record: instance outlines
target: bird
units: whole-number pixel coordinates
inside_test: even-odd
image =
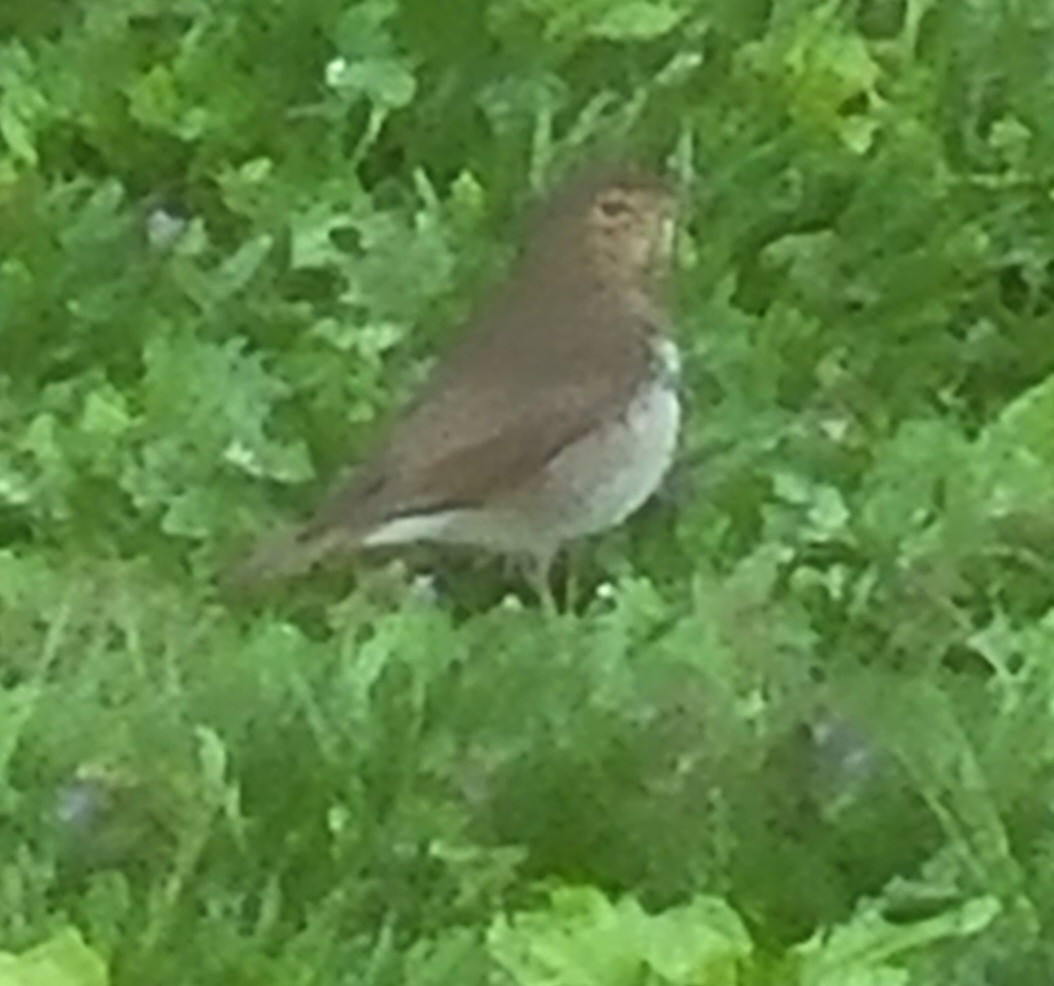
[[[558,552],[570,543],[623,523],[655,493],[674,458],[681,421],[678,349],[669,334],[668,294],[678,198],[664,176],[636,165],[589,168],[566,181],[536,207],[524,247],[504,281],[479,303],[449,354],[437,363],[416,398],[401,411],[347,480],[338,481],[300,525],[264,539],[235,566],[233,582],[261,582],[300,576],[324,560],[365,550],[423,542],[471,546],[523,561],[528,580],[543,602],[551,602],[550,569]]]

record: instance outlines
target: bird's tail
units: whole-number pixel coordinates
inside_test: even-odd
[[[316,525],[308,523],[265,537],[226,569],[221,580],[225,588],[242,589],[282,581],[303,575],[328,558],[339,552],[348,551],[353,545],[348,533],[338,528],[330,527],[320,528]]]

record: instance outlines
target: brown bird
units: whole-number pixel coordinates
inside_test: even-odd
[[[567,542],[618,524],[639,508],[657,488],[674,455],[681,411],[676,391],[677,352],[664,333],[668,321],[662,290],[670,266],[675,213],[673,193],[657,176],[630,169],[604,169],[570,182],[548,202],[506,284],[472,316],[460,345],[435,370],[420,397],[407,408],[350,480],[335,489],[302,526],[265,542],[237,567],[235,580],[265,580],[299,574],[333,553],[422,541],[471,545],[533,561],[533,581],[543,599],[551,600],[547,574],[556,552]]]

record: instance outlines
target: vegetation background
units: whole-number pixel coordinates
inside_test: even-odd
[[[1039,0],[3,0],[0,18],[0,979],[2,984],[365,984],[533,986],[1047,986],[1054,981],[1054,38],[1054,4]],[[212,579],[234,545],[300,508],[412,387],[478,289],[507,259],[522,199],[599,143],[617,139],[691,182],[676,301],[689,415],[678,474],[663,500],[590,552],[589,601],[559,620],[501,601],[497,569],[454,575],[432,601],[376,568],[356,587],[311,583],[258,605],[220,598]]]

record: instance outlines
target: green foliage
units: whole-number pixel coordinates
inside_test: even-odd
[[[225,0],[5,0],[0,10],[0,983],[430,984],[745,986],[1047,986],[1054,978],[1054,346],[1054,8],[1044,0]],[[664,495],[628,527],[590,548],[578,611],[551,620],[510,598],[497,565],[464,570],[443,557],[432,596],[381,563],[256,604],[219,595],[214,576],[243,540],[303,508],[411,390],[481,287],[508,258],[522,202],[564,169],[613,145],[670,168],[686,185],[676,307],[688,416],[679,467]]]
[[[612,906],[598,891],[563,890],[554,895],[550,907],[540,913],[520,915],[511,923],[499,919],[488,935],[489,950],[514,983],[527,985],[554,982],[628,984],[644,981],[684,984],[720,984],[736,982],[736,967],[750,957],[750,941],[740,919],[721,901],[698,898],[690,904],[655,916],[647,915],[636,901],[628,900]]]
[[[108,979],[102,960],[86,946],[76,932],[68,930],[53,937],[44,943],[18,956],[0,952],[0,981],[7,986],[106,986]]]

